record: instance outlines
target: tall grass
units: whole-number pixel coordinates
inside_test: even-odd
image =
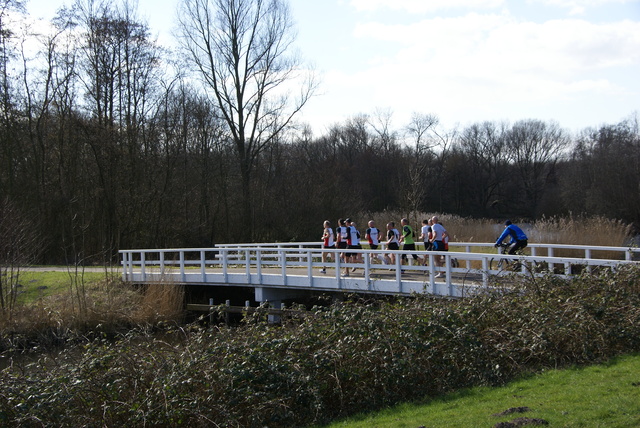
[[[184,287],[176,284],[156,284],[137,288],[122,282],[118,275],[111,273],[93,274],[89,275],[80,297],[83,301],[82,305],[77,305],[78,297],[77,290],[64,283],[61,278],[69,277],[68,273],[54,272],[30,272],[25,275],[29,280],[24,283],[24,300],[11,312],[0,313],[0,351],[12,349],[25,350],[34,346],[47,347],[80,337],[94,337],[100,334],[112,335],[135,327],[153,325],[161,321],[179,321],[183,318],[184,300]]]
[[[172,283],[159,283],[146,286],[140,303],[137,309],[133,311],[134,315],[133,317],[137,323],[145,322],[174,321],[178,321],[182,319],[184,312],[184,285]]]

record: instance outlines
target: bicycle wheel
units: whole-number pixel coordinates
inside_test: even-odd
[[[489,261],[489,270],[497,270],[501,269],[503,262],[504,259],[499,258],[495,257],[497,258],[491,258]]]

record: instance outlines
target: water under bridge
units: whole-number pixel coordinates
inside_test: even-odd
[[[450,251],[440,252],[418,250],[414,252],[362,249],[348,252],[360,254],[361,263],[345,263],[339,255],[343,250],[325,250],[316,242],[302,243],[228,244],[207,248],[151,249],[121,250],[122,275],[125,282],[141,284],[177,284],[225,287],[248,287],[253,289],[256,303],[268,302],[276,307],[286,300],[300,299],[312,292],[326,293],[332,295],[348,293],[393,295],[408,296],[415,293],[446,297],[465,297],[492,286],[496,278],[514,275],[542,276],[551,274],[567,277],[581,272],[616,268],[623,264],[636,263],[640,256],[640,248],[529,243],[524,255],[498,255],[492,243],[457,242],[448,244]],[[327,263],[322,262],[322,252],[330,253]],[[396,255],[394,263],[387,263],[390,254]],[[402,263],[402,254],[408,255],[406,262]],[[351,271],[348,276],[343,275],[347,267]],[[416,262],[413,253],[420,257]]]

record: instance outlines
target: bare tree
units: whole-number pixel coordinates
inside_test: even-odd
[[[507,153],[504,149],[507,124],[503,123],[487,122],[473,124],[464,129],[459,137],[457,147],[466,159],[464,175],[467,179],[464,186],[466,191],[465,198],[468,205],[475,215],[495,214],[504,203],[501,199],[498,191],[500,186],[506,178],[503,172],[506,171]]]
[[[578,137],[569,161],[564,165],[562,185],[562,201],[575,212],[585,212],[620,218],[640,225],[640,123],[636,114],[617,124],[603,125],[598,128],[585,129]]]
[[[87,214],[87,220],[93,228],[101,221],[105,223],[101,246],[105,248],[115,248],[137,229],[138,216],[144,212],[146,195],[135,184],[144,181],[147,163],[142,161],[143,152],[147,147],[145,140],[145,129],[158,88],[157,84],[163,76],[159,70],[160,63],[159,50],[149,31],[148,24],[137,20],[135,7],[125,0],[120,2],[110,2],[106,0],[76,0],[77,18],[82,27],[82,54],[79,60],[79,68],[85,91],[86,108],[93,120],[84,128],[86,145],[91,152],[95,166],[95,187],[100,189],[100,196],[95,200],[97,209],[91,217]]]
[[[534,216],[545,191],[554,172],[555,167],[569,142],[569,136],[556,122],[547,123],[539,120],[524,120],[515,123],[511,129],[506,133],[506,147],[510,162],[515,166],[515,173],[511,178],[520,180],[520,185],[523,191],[523,214]]]
[[[409,123],[406,127],[406,135],[409,140],[409,145],[408,149],[411,155],[411,160],[409,164],[406,177],[407,181],[402,187],[404,199],[410,212],[418,212],[420,208],[427,200],[427,191],[430,184],[428,181],[428,171],[432,164],[434,156],[432,150],[432,141],[428,134],[439,122],[438,116],[431,114],[426,114],[414,112]]]
[[[403,186],[403,194],[408,208],[412,211],[419,211],[421,206],[424,210],[432,211],[441,209],[442,195],[444,190],[443,173],[452,142],[455,134],[449,134],[441,129],[439,118],[435,114],[414,113],[405,129],[408,147],[411,157],[408,167],[407,182]]]
[[[395,144],[397,137],[396,132],[392,131],[391,126],[393,113],[391,109],[383,109],[377,108],[373,113],[372,117],[368,118],[368,122],[374,132],[373,140],[377,147],[375,148],[382,150],[389,150],[392,144]]]
[[[0,202],[0,311],[4,314],[10,316],[16,302],[20,284],[19,280],[21,269],[33,263],[36,258],[41,245],[36,234],[32,217],[25,215],[21,212],[12,201],[7,198]]]
[[[258,157],[291,122],[293,118],[312,96],[317,86],[312,74],[306,75],[300,72],[300,62],[298,58],[287,54],[294,40],[294,34],[288,4],[282,0],[182,0],[179,17],[181,42],[207,89],[211,91],[227,125],[231,141],[235,146],[242,183],[242,206],[241,221],[250,227],[240,239],[251,239],[253,230],[251,196],[252,173]],[[301,79],[299,95],[292,101],[289,83]]]
[[[18,41],[18,37],[15,32],[15,12],[24,12],[23,2],[15,0],[0,0],[0,169],[3,173],[0,177],[0,190],[4,195],[20,193],[19,186],[16,182],[20,171],[19,159],[24,157],[18,138],[19,119],[16,107],[16,100],[19,93],[15,87],[17,77],[12,69],[12,61],[16,58],[18,53],[16,45]]]

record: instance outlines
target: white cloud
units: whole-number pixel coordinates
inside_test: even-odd
[[[375,22],[357,25],[354,36],[375,41],[395,42],[400,48],[385,58],[388,62],[413,64],[420,63],[446,69],[456,66],[467,66],[465,73],[476,74],[484,69],[511,71],[528,70],[561,75],[570,74],[581,70],[629,65],[640,62],[640,23],[629,21],[607,24],[595,24],[580,20],[553,20],[542,23],[520,22],[508,15],[486,15],[471,14],[461,17],[432,19],[409,25],[387,25]],[[378,55],[376,63],[382,62]]]
[[[496,8],[501,6],[506,2],[503,0],[351,0],[351,5],[360,11],[374,11],[383,9],[402,10],[412,13],[422,13],[463,8],[466,9],[481,9]]]
[[[576,19],[552,20],[541,23],[520,21],[508,13],[497,14],[470,14],[452,18],[434,18],[407,25],[388,25],[377,22],[359,23],[354,30],[354,36],[379,48],[370,58],[368,68],[353,74],[331,73],[325,84],[337,91],[348,94],[351,100],[367,99],[370,106],[390,106],[400,118],[408,118],[412,111],[437,111],[441,114],[471,117],[480,114],[493,114],[493,119],[501,119],[496,113],[512,105],[525,111],[536,106],[544,112],[558,100],[567,100],[583,94],[617,96],[626,90],[600,73],[640,64],[640,23],[631,21],[598,24]],[[347,106],[352,114],[358,112],[355,106]]]
[[[589,7],[590,8],[611,4],[624,4],[638,2],[638,0],[529,0],[530,3],[539,3],[561,8],[569,9],[569,15],[583,15]]]

